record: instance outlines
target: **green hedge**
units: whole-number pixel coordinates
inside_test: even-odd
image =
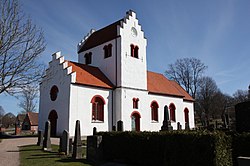
[[[232,160],[231,153],[230,149],[231,145],[230,137],[221,132],[200,132],[173,131],[171,132],[108,132],[100,133],[103,137],[103,156],[106,161],[114,161],[143,165],[161,165],[176,166],[180,165],[205,166],[232,166]]]
[[[239,165],[238,164],[237,161],[237,157],[241,156],[246,157],[250,157],[250,133],[244,133],[240,134],[236,133],[232,133],[230,134],[232,137],[232,148],[233,162],[235,166]]]

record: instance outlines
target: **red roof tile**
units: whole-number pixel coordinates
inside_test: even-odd
[[[27,115],[29,117],[30,123],[32,126],[37,126],[38,124],[38,113],[32,112],[28,112]]]
[[[114,87],[110,80],[103,74],[99,68],[87,65],[74,62],[68,61],[68,65],[71,66],[72,66],[72,71],[75,72],[76,72],[76,83],[93,86],[107,88],[111,89]]]
[[[176,81],[172,80],[171,81],[171,82],[180,92],[181,93],[184,95],[184,100],[192,101],[196,101],[186,92],[187,91],[183,89]]]
[[[152,93],[166,95],[181,97],[182,97],[186,100],[194,101],[190,95],[178,84],[174,81],[171,81],[169,80],[162,74],[157,73],[148,71],[147,74],[147,87],[149,92]]]

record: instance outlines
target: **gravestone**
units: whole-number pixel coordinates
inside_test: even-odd
[[[62,135],[60,139],[60,152],[64,152],[66,154],[64,155],[69,155],[69,132],[66,130],[64,130]]]
[[[69,155],[72,155],[73,151],[73,141],[71,137],[69,140]]]
[[[50,132],[51,132],[50,121],[46,121],[45,126],[45,130],[43,144],[43,150],[46,151],[51,151],[52,150],[51,147]]]
[[[182,126],[179,121],[177,124],[177,130],[182,130]]]
[[[123,131],[123,121],[119,120],[117,123],[117,131]]]
[[[187,122],[185,122],[185,130],[190,130],[189,123]]]
[[[87,160],[95,163],[98,163],[103,160],[103,153],[102,140],[102,136],[98,135],[94,135],[92,136],[88,136],[87,139]]]
[[[173,126],[172,128],[171,123],[169,119],[168,108],[165,104],[164,109],[164,117],[163,124],[161,128],[161,131],[172,131],[173,130]]]
[[[72,158],[75,159],[81,159],[83,158],[83,154],[82,154],[83,152],[81,138],[80,125],[80,121],[78,120],[77,119],[75,129],[75,133],[73,147],[73,151]]]
[[[39,146],[43,146],[43,132],[44,131],[40,130],[38,132],[38,140],[37,145]]]
[[[95,126],[93,129],[93,135],[97,135],[97,128]]]

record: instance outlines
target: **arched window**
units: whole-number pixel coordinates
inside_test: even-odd
[[[133,107],[134,109],[138,109],[138,105],[139,99],[137,98],[133,98]]]
[[[50,97],[52,101],[55,101],[57,98],[59,91],[57,86],[55,85],[53,86],[52,87],[50,91]]]
[[[133,44],[130,45],[131,51],[131,57],[134,57],[134,48],[135,48]]]
[[[103,98],[104,97],[102,97],[98,95],[96,96],[94,96],[91,101],[92,105],[92,121],[97,122],[103,122],[104,120],[104,106],[105,102]]]
[[[189,111],[186,107],[184,110],[184,112],[185,122],[188,123],[189,123]]]
[[[86,65],[91,64],[92,58],[92,53],[90,52],[91,53],[86,53],[85,56],[85,64],[88,64]]]
[[[172,102],[169,107],[170,111],[170,120],[175,122],[176,120],[175,112],[176,108],[174,104]]]
[[[139,48],[138,46],[135,46],[134,51],[134,56],[135,58],[139,58],[138,54]]]
[[[158,122],[158,109],[159,107],[157,102],[155,101],[152,102],[150,108],[151,106],[151,120],[154,121]]]

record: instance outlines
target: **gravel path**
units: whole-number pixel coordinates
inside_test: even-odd
[[[18,166],[19,164],[19,147],[21,146],[35,144],[37,143],[37,138],[35,137],[24,137],[20,138],[15,138],[3,139],[1,143],[0,144],[0,166]],[[59,139],[57,138],[52,138],[51,141],[52,144],[59,144]]]

